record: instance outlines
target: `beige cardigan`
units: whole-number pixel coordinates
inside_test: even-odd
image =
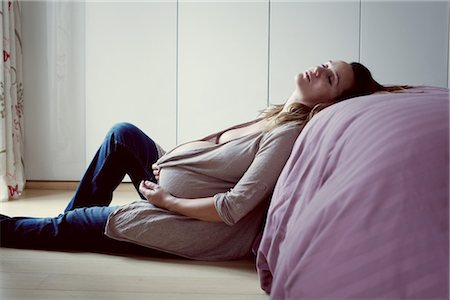
[[[137,244],[188,258],[203,260],[218,260],[237,259],[250,255],[253,242],[260,231],[269,200],[278,177],[290,154],[293,145],[300,131],[300,127],[292,123],[283,125],[268,132],[251,134],[222,144],[213,144],[205,148],[166,153],[157,162],[161,169],[159,184],[167,191],[176,197],[189,198],[214,197],[215,206],[224,223],[207,222],[176,214],[156,207],[143,199],[121,207],[109,216],[105,234],[112,238]],[[219,132],[202,139],[214,142],[225,131],[251,124],[249,122]]]

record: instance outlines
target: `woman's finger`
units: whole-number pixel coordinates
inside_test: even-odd
[[[148,189],[155,190],[160,188],[161,187],[157,184],[151,181],[147,180],[144,183],[144,187],[146,187]]]
[[[139,183],[139,192],[143,195],[145,196],[145,194],[148,190],[148,188],[144,185],[144,181],[141,181],[140,185]]]
[[[144,180],[142,180],[139,184],[139,191],[141,191],[141,189],[144,189]]]
[[[152,195],[158,194],[162,192],[164,192],[163,188],[159,185],[153,182],[151,182],[149,181],[147,185],[147,189],[151,191]]]

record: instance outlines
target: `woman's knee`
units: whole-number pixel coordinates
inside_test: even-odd
[[[140,140],[145,134],[136,126],[130,123],[126,122],[121,122],[112,126],[105,138],[105,141],[109,143],[113,141],[116,142],[120,142],[121,144],[125,144],[132,143],[136,141],[136,139]]]
[[[129,123],[123,122],[124,123],[119,123],[113,126],[102,144],[102,148],[111,150],[112,151],[118,151],[123,154],[125,154],[124,159],[127,157],[138,161],[141,167],[147,170],[158,157],[158,151],[155,142],[141,130],[134,125]],[[132,172],[132,170],[130,169],[126,172]],[[126,167],[130,168],[130,166]]]
[[[139,128],[132,124],[127,122],[119,122],[121,123],[117,123],[111,127],[108,133],[108,135],[114,135],[119,137],[137,133],[138,131],[140,134],[141,130]]]

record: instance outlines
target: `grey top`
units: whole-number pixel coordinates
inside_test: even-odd
[[[293,145],[301,129],[293,123],[284,124],[268,132],[260,132],[252,134],[220,144],[216,143],[222,133],[232,129],[242,127],[252,123],[248,122],[205,137],[202,141],[212,141],[211,145],[204,148],[169,152],[162,156],[157,163],[161,167],[159,183],[164,189],[176,197],[191,198],[214,197],[214,204],[224,223],[202,221],[181,215],[156,207],[145,200],[139,200],[121,207],[109,216],[105,231],[106,235],[115,239],[134,243],[192,259],[207,260],[215,260],[238,259],[249,255],[254,241],[260,231],[269,200],[278,177],[290,154]]]

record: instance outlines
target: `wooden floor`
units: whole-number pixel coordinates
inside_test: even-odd
[[[145,257],[108,255],[104,254],[27,250],[0,248],[0,300],[17,299],[175,299],[194,299],[198,300],[209,299],[251,299],[269,299],[260,288],[253,261],[201,262],[178,259],[160,259]],[[12,216],[30,216],[43,217],[54,216],[63,211],[73,192],[65,190],[33,190],[26,190],[22,199],[0,203],[0,213]],[[125,189],[115,192],[113,204],[125,204],[136,199],[135,192]]]

